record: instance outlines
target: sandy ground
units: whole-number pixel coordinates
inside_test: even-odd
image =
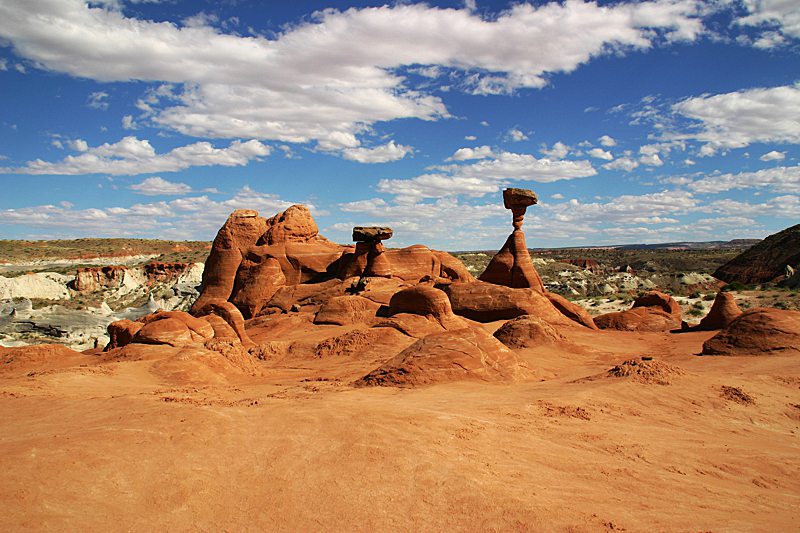
[[[0,531],[123,532],[300,532],[462,531],[467,532],[800,532],[800,366],[796,357],[698,357],[702,343],[714,332],[664,333],[597,332],[576,328],[564,333],[577,346],[567,349],[536,347],[518,351],[536,373],[537,380],[510,386],[463,382],[409,389],[352,387],[350,383],[399,351],[400,347],[282,358],[264,362],[266,378],[228,379],[220,384],[167,381],[151,371],[154,361],[119,362],[60,369],[0,373],[0,463],[2,467]],[[656,376],[616,377],[607,371],[621,362],[649,355],[662,372]]]

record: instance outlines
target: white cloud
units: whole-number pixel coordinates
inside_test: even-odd
[[[524,140],[528,140],[528,137],[521,131],[515,128],[511,128],[507,133],[506,138],[512,141],[517,142]]]
[[[563,195],[559,193],[556,193],[549,196],[553,199],[563,199],[564,197]]]
[[[673,111],[700,122],[704,128],[699,133],[675,134],[665,135],[666,138],[685,139],[694,139],[707,143],[701,151],[700,156],[713,155],[718,149],[741,148],[755,142],[782,142],[800,144],[800,130],[797,126],[800,121],[800,82],[793,85],[768,88],[758,88],[729,93],[689,98],[672,106]]]
[[[481,159],[493,156],[492,148],[487,145],[477,147],[475,148],[462,148],[457,150],[454,155],[446,159],[445,161],[462,161],[476,159]]]
[[[114,144],[106,143],[100,146],[88,149],[78,156],[68,156],[59,163],[44,162],[40,159],[29,161],[25,167],[14,168],[8,167],[0,167],[0,173],[78,175],[82,174],[101,173],[116,175],[133,175],[157,172],[173,172],[196,166],[241,166],[256,158],[269,155],[271,148],[255,140],[245,142],[233,141],[228,148],[215,148],[208,142],[200,142],[177,148],[163,154],[157,154],[148,141],[129,136]]]
[[[663,165],[663,161],[662,161],[657,153],[649,155],[644,155],[640,156],[639,161],[644,164],[650,166],[659,166]]]
[[[132,115],[125,115],[122,119],[122,125],[123,129],[130,130],[139,129],[136,123],[134,120]]]
[[[616,140],[611,137],[607,135],[603,135],[598,139],[600,142],[602,146],[608,147],[612,147],[617,145],[617,144]]]
[[[763,155],[759,158],[762,161],[772,161],[781,160],[785,159],[786,152],[781,152],[773,150]]]
[[[745,25],[767,27],[776,26],[785,34],[792,37],[800,38],[800,10],[797,5],[793,0],[743,0],[743,4],[748,10],[750,14],[737,20],[738,24]],[[770,34],[775,32],[768,31],[766,33]]]
[[[87,106],[92,108],[104,110],[108,109],[109,103],[105,100],[109,95],[104,91],[98,91],[90,94],[87,100]]]
[[[462,165],[457,164],[432,166],[428,169],[436,172],[409,179],[382,179],[376,188],[381,192],[415,198],[438,198],[463,194],[475,197],[499,191],[502,187],[514,181],[533,181],[543,183],[594,176],[597,172],[588,161],[556,161],[544,158],[538,159],[531,155],[502,152],[491,157],[472,164]]]
[[[343,151],[343,158],[363,163],[382,163],[394,161],[401,159],[407,154],[413,152],[413,147],[409,146],[397,145],[393,140],[385,145],[372,148],[348,148]]]
[[[546,155],[549,159],[553,160],[557,160],[562,159],[568,155],[570,148],[562,142],[559,141],[554,144],[552,149],[550,150],[547,149],[546,145],[543,145],[540,152]]]
[[[626,155],[627,156],[620,157],[613,161],[609,163],[602,165],[604,169],[613,170],[625,170],[626,172],[630,172],[639,166],[639,162]]]
[[[465,140],[472,141],[476,140],[477,138],[476,136],[472,135],[467,135],[466,137],[465,135]]]
[[[767,216],[785,218],[795,220],[800,219],[800,196],[794,195],[787,195],[772,198],[760,204],[751,204],[747,202],[742,202],[730,199],[723,199],[710,202],[707,206],[703,206],[699,211],[714,213],[719,213],[729,217],[734,216],[750,217],[759,216]]]
[[[186,22],[184,26],[129,18],[121,11],[81,0],[10,0],[0,4],[0,35],[14,47],[15,52],[41,68],[100,81],[140,80],[178,84],[173,98],[148,103],[152,124],[200,137],[273,139],[288,142],[324,141],[336,133],[356,135],[375,122],[404,118],[436,119],[448,115],[440,99],[408,85],[396,69],[409,66],[444,67],[463,77],[461,86],[465,91],[490,93],[545,86],[547,73],[572,71],[595,56],[626,49],[648,49],[656,39],[694,39],[702,29],[698,4],[692,0],[669,0],[601,6],[577,0],[542,5],[518,4],[489,20],[467,10],[440,9],[422,4],[383,6],[369,9],[327,10],[268,39],[227,34],[212,26],[209,14]]]
[[[608,151],[606,151],[600,148],[594,148],[590,150],[589,149],[588,154],[592,157],[607,160],[613,160],[613,155]]]
[[[736,174],[726,174],[700,179],[688,184],[689,189],[702,193],[717,193],[733,189],[764,188],[777,192],[800,193],[800,166],[792,167],[778,167],[751,172],[744,172]]]
[[[87,142],[81,139],[71,140],[67,141],[71,149],[81,152],[87,152],[89,148]]]
[[[184,195],[192,192],[192,188],[188,185],[183,183],[173,183],[158,177],[151,177],[138,184],[129,186],[129,188],[141,194],[153,196],[156,195]]]

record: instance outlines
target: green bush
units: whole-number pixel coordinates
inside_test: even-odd
[[[712,292],[714,291],[707,293],[703,298],[704,301],[713,301],[716,297],[716,292]]]
[[[700,309],[696,308],[693,307],[687,311],[688,314],[692,316],[702,316],[704,313],[704,311]]]
[[[733,291],[739,292],[747,290],[752,290],[752,286],[743,283],[738,281],[734,281],[724,286],[720,289],[724,292],[728,292]]]
[[[701,298],[702,294],[700,291],[693,291],[689,296],[689,298]]]

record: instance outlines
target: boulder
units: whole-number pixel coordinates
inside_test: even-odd
[[[214,332],[213,338],[218,341],[236,343],[241,341],[235,330],[220,316],[212,313],[204,316],[202,318],[207,321],[212,328]]]
[[[211,314],[215,314],[224,319],[236,334],[242,344],[247,347],[255,345],[245,331],[245,324],[244,319],[241,313],[235,305],[229,302],[220,299],[207,302],[202,308],[197,311],[196,315],[202,317]]]
[[[370,325],[376,321],[376,314],[381,305],[366,298],[356,295],[346,295],[332,298],[327,302],[321,306],[314,319],[314,324],[329,324],[344,325],[358,323],[364,323]]]
[[[722,329],[728,326],[738,316],[743,313],[736,303],[733,294],[729,292],[718,292],[715,298],[712,306],[708,313],[695,328],[699,330],[713,330]]]
[[[144,325],[142,322],[128,320],[127,318],[113,322],[108,325],[107,329],[110,340],[103,351],[107,351],[124,346],[132,342],[135,335]]]
[[[607,313],[593,318],[594,322],[599,329],[614,329],[622,331],[639,331],[646,332],[669,331],[682,328],[682,314],[680,306],[671,296],[657,291],[650,291],[635,300],[631,309],[623,311]]]
[[[507,320],[523,315],[534,315],[552,323],[571,323],[571,321],[560,312],[542,292],[529,288],[514,288],[488,283],[479,282],[467,283],[458,282],[440,286],[449,298],[453,311],[457,315],[480,322],[491,322],[499,320]]]
[[[702,355],[750,356],[773,355],[795,355],[800,354],[800,312],[775,309],[759,308],[744,312],[729,323],[727,327],[705,342],[702,351]]]
[[[494,337],[501,341],[507,347],[517,349],[538,346],[545,344],[552,344],[560,342],[567,342],[567,339],[556,330],[557,329],[537,316],[524,315],[508,321],[494,333]]]
[[[416,337],[423,337],[432,333],[467,328],[469,324],[454,314],[447,294],[429,284],[420,284],[401,290],[394,294],[389,303],[388,313],[389,318],[378,323],[376,327],[392,327],[408,335]]]
[[[393,230],[388,227],[354,227],[352,237],[354,242],[372,242],[389,239],[393,234]]]
[[[134,336],[131,343],[154,344],[167,344],[174,347],[187,346],[196,342],[193,338],[188,326],[182,321],[176,318],[165,318],[145,324]]]
[[[417,341],[389,361],[356,382],[355,386],[410,386],[427,385],[466,380],[505,383],[513,383],[530,378],[532,374],[522,360],[513,352],[496,339],[480,328],[465,328],[463,329],[431,334]]]

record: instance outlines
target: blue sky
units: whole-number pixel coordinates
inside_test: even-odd
[[[528,209],[524,226],[529,247],[547,247],[763,237],[798,222],[800,211],[800,4],[794,0],[659,0],[643,2],[490,2],[479,0],[428,2],[270,2],[247,0],[0,0],[0,216],[0,239],[36,239],[125,236],[172,239],[211,239],[233,209],[251,208],[268,217],[296,202],[310,207],[323,236],[347,244],[353,225],[389,225],[395,232],[391,247],[420,243],[447,250],[498,248],[511,230],[511,214],[502,207],[501,190],[508,186],[534,189],[540,203]]]

